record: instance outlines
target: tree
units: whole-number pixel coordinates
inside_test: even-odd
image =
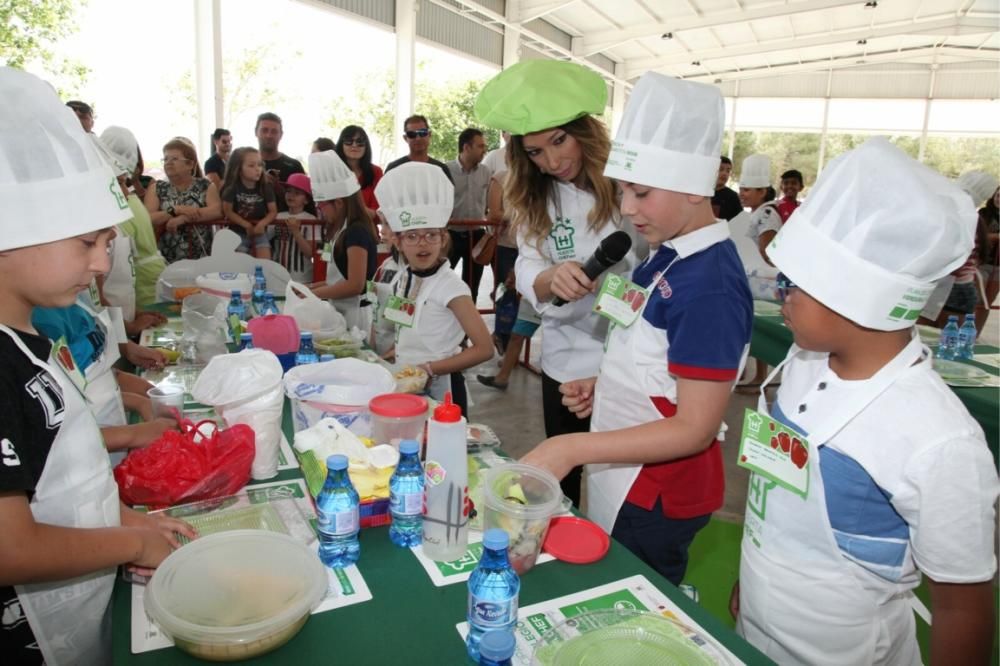
[[[364,128],[369,137],[381,147],[381,153],[373,158],[374,163],[385,164],[392,158],[394,130],[395,90],[395,76],[393,70],[385,68],[359,72],[355,77],[351,95],[342,95],[333,100],[327,125],[333,134],[330,138],[336,140],[340,130],[349,125],[358,125]]]
[[[22,68],[29,64],[38,63],[55,78],[61,93],[78,91],[90,70],[75,60],[58,57],[51,51],[51,46],[74,32],[77,24],[75,17],[76,10],[86,3],[72,0],[0,0],[0,63],[11,67]]]
[[[465,128],[475,127],[482,130],[488,147],[498,147],[500,142],[500,131],[494,129],[479,127],[474,114],[474,106],[476,98],[485,83],[485,80],[470,80],[459,82],[440,83],[424,78],[416,87],[416,108],[427,117],[433,131],[431,144],[428,151],[431,156],[442,161],[456,160],[458,153],[458,136]]]
[[[262,59],[261,53],[277,52],[279,46],[277,42],[245,49],[235,56],[223,58],[223,98],[225,105],[223,112],[223,126],[228,127],[233,125],[235,119],[248,109],[263,106],[277,106],[287,100],[272,83],[281,80],[280,71],[281,63],[274,59]],[[197,105],[193,69],[188,69],[181,76],[176,85],[176,89],[188,105],[188,109],[179,111],[184,115],[197,114]],[[301,51],[289,54],[292,59],[302,56]]]

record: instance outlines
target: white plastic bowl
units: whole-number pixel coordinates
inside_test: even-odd
[[[284,644],[299,631],[327,591],[327,574],[315,551],[287,535],[259,530],[238,530],[214,534],[195,540],[169,555],[152,576],[145,593],[145,609],[152,620],[173,639],[177,647],[199,658],[217,661],[235,661],[266,653]]]

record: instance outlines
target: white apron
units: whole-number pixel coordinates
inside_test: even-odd
[[[84,303],[78,303],[93,317],[105,335],[105,345],[100,357],[89,365],[85,373],[87,383],[85,394],[99,426],[118,426],[128,424],[119,386],[112,367],[121,358],[110,315],[106,309],[98,311]]]
[[[646,387],[644,372],[635,363],[636,352],[635,342],[648,333],[643,327],[652,328],[641,316],[628,328],[613,324],[608,336],[607,349],[602,360],[594,395],[594,403],[591,421],[591,432],[619,430],[664,418],[650,401],[649,396],[662,393],[665,387]],[[626,497],[642,468],[642,464],[586,464],[588,518],[600,525],[607,534],[611,533],[619,511]],[[650,302],[648,289],[643,311]],[[665,351],[667,342],[664,334],[663,341]],[[658,281],[659,275],[652,281],[653,286]]]
[[[134,239],[117,227],[116,236],[111,243],[111,269],[105,277],[103,288],[104,296],[110,304],[121,308],[124,321],[131,321],[135,319],[136,304],[135,281],[135,258],[136,252]]]
[[[111,472],[108,456],[96,422],[79,391],[53,358],[46,364],[36,359],[15,333],[0,324],[0,332],[9,336],[28,359],[58,383],[50,389],[61,394],[62,411],[54,411],[62,420],[29,506],[36,522],[68,527],[87,528],[120,526],[120,511],[118,490]],[[47,666],[87,664],[96,666],[111,663],[111,624],[110,601],[117,569],[113,567],[65,581],[17,585],[15,589]]]
[[[371,327],[371,307],[360,305],[364,294],[338,299],[329,299],[330,303],[344,316],[348,330],[355,327],[367,334]],[[332,285],[341,282],[346,279],[337,266],[331,249],[326,278],[326,285]],[[346,223],[335,235],[330,244],[331,248],[334,246],[346,227]]]
[[[881,605],[860,585],[851,569],[852,565],[838,547],[829,521],[822,476],[818,462],[824,456],[822,446],[898,379],[926,350],[917,337],[898,355],[807,435],[810,445],[808,497],[804,499],[757,474],[750,475],[740,571],[740,608],[736,631],[777,663],[822,665],[921,664],[919,648],[915,639],[913,614],[909,602],[911,592],[900,594]],[[794,344],[785,360],[769,376],[765,386],[799,349]],[[759,410],[767,410],[762,385]]]
[[[397,326],[396,349],[397,364],[406,365],[419,365],[449,357],[461,351],[458,347],[449,352],[442,354],[440,349],[432,348],[427,344],[426,338],[418,333],[424,309],[432,290],[428,289],[419,289],[414,300],[414,315],[412,327],[407,331],[401,326]],[[426,394],[438,401],[443,401],[446,392],[451,391],[451,375],[450,373],[433,377],[426,387]],[[410,272],[408,268],[398,273],[391,284],[392,294],[396,293],[399,284],[404,284],[404,298],[405,294],[405,282]],[[449,270],[447,265],[442,265],[438,270]]]

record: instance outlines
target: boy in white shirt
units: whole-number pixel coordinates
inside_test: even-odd
[[[914,161],[883,139],[875,139],[829,164],[808,198],[767,247],[768,256],[782,273],[785,320],[796,340],[783,364],[782,382],[769,414],[762,394],[758,414],[747,415],[739,460],[751,466],[740,575],[731,603],[741,634],[778,663],[839,664],[920,664],[911,602],[922,572],[929,577],[933,611],[931,663],[986,664],[993,643],[994,503],[998,494],[997,473],[980,428],[934,371],[930,354],[912,328],[936,281],[962,263],[972,248],[976,214],[967,195],[940,175]],[[774,455],[758,439],[763,423]]]

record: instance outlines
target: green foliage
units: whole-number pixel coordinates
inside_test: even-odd
[[[1000,139],[994,139],[975,137],[929,137],[925,149],[925,163],[948,177],[956,177],[964,172],[975,169],[985,170],[1000,176]]]
[[[76,61],[55,56],[51,50],[53,44],[70,35],[76,28],[75,14],[77,9],[85,6],[85,2],[70,0],[0,0],[0,64],[20,68],[30,63],[39,62],[47,72],[53,75],[61,94],[71,94],[76,92],[85,79],[89,69]]]
[[[437,80],[427,73],[425,63],[417,65],[414,113],[426,116],[432,131],[431,142],[428,151],[431,156],[442,161],[456,159],[458,151],[458,136],[467,127],[477,127],[473,111],[474,101],[486,80],[443,81]],[[328,122],[334,141],[344,126],[354,124],[362,126],[373,140],[383,147],[383,152],[393,150],[395,135],[403,129],[395,126],[395,77],[391,70],[383,69],[359,73],[355,78],[352,94],[340,96],[333,102]],[[483,132],[489,149],[500,146],[500,131],[479,127]],[[391,153],[375,156],[375,161],[384,163],[399,156]]]

